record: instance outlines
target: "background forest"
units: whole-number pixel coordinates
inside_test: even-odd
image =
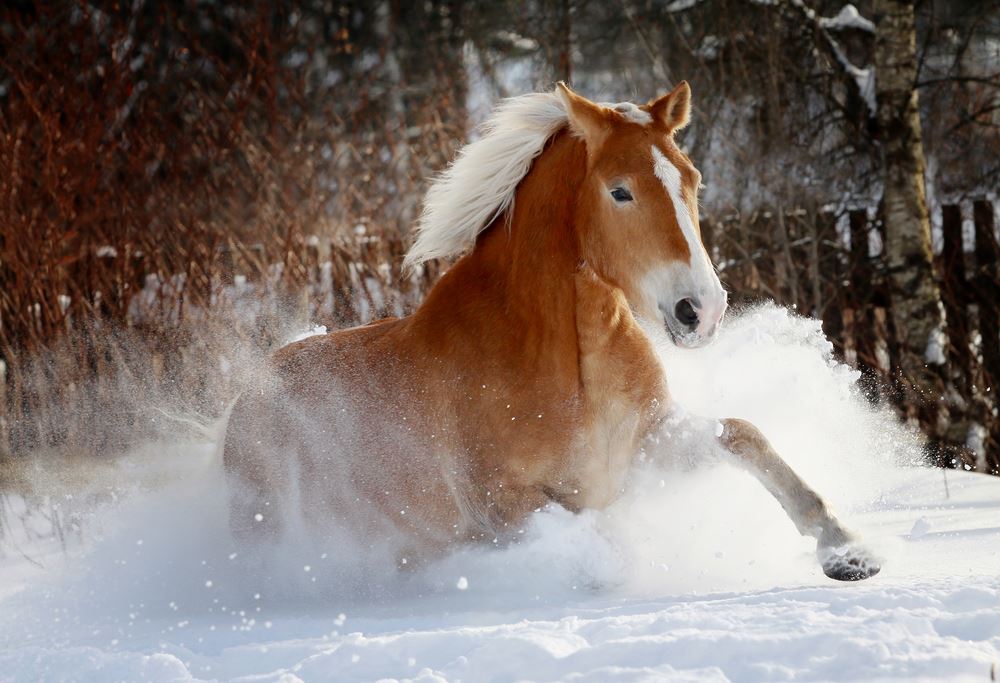
[[[0,12],[0,461],[28,457],[112,455],[179,426],[169,413],[217,417],[240,388],[246,362],[313,322],[334,328],[411,310],[447,263],[404,276],[400,267],[426,183],[471,136],[498,98],[551,87],[561,78],[592,99],[645,101],[686,78],[694,93],[694,120],[679,140],[705,176],[701,229],[735,307],[766,298],[821,319],[838,358],[862,372],[861,388],[873,402],[888,402],[928,436],[928,458],[941,465],[1000,472],[1000,249],[997,235],[1000,180],[1000,8],[992,2],[871,0],[848,6],[840,0],[559,0],[543,2],[457,0],[257,3],[231,0],[176,2],[8,2]]]

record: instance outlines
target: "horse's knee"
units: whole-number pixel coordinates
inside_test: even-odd
[[[744,457],[751,457],[759,452],[772,450],[770,444],[758,428],[750,422],[739,418],[726,418],[721,420],[722,432],[718,436],[719,442],[729,452]]]

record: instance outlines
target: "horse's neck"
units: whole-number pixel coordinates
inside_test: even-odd
[[[530,354],[567,353],[569,343],[575,344],[575,295],[573,275],[580,262],[579,248],[574,227],[575,200],[586,171],[586,151],[583,143],[564,131],[555,136],[519,185],[509,223],[505,216],[497,219],[480,237],[473,252],[459,260],[431,291],[417,317],[441,322],[462,319],[456,326],[472,335],[489,334],[495,348],[505,340]]]
[[[573,290],[572,277],[580,261],[576,232],[574,228],[576,198],[586,170],[586,151],[583,143],[564,131],[556,136],[536,161],[518,188],[508,229],[505,218],[501,218],[482,237],[468,260],[481,273],[497,278],[513,310],[522,311],[529,315],[540,312],[548,319],[554,314],[552,295]],[[564,311],[572,314],[572,307]]]

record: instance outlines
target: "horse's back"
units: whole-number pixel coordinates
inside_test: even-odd
[[[285,497],[296,469],[302,468],[302,451],[320,445],[324,431],[336,430],[329,415],[338,411],[333,405],[357,394],[344,385],[358,384],[370,362],[371,343],[399,324],[398,320],[388,320],[377,324],[314,336],[283,346],[275,352],[252,386],[239,396],[231,412],[226,431],[223,462],[232,487],[241,486],[255,499],[254,506],[284,506],[289,502],[276,496]],[[341,439],[343,435],[331,432],[330,441]],[[263,515],[263,511],[255,510],[250,516]]]
[[[262,383],[245,391],[235,404],[228,423],[224,451],[224,464],[230,489],[230,515],[233,531],[244,536],[274,535],[286,530],[289,515],[300,515],[323,524],[338,517],[357,531],[376,518],[385,519],[392,510],[398,518],[391,521],[393,529],[413,524],[399,512],[421,496],[449,499],[449,486],[440,476],[441,464],[431,461],[415,443],[410,426],[415,421],[408,415],[415,369],[406,354],[406,319],[389,319],[364,326],[313,336],[285,346],[275,352]],[[454,505],[437,512],[445,519],[455,514]]]
[[[305,397],[315,393],[325,393],[333,383],[367,381],[382,368],[397,365],[395,356],[399,347],[397,340],[408,319],[389,318],[366,325],[309,337],[283,346],[274,353],[271,363],[271,369],[283,392],[290,397]]]

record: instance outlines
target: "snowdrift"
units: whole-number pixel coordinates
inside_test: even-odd
[[[918,468],[919,440],[886,412],[869,406],[856,391],[857,374],[835,361],[817,323],[767,305],[732,317],[716,344],[694,351],[660,345],[672,392],[687,411],[710,417],[741,417],[754,421],[790,463],[885,560],[882,574],[863,584],[840,585],[826,579],[814,559],[814,542],[800,537],[777,503],[749,475],[731,466],[700,468],[682,458],[669,469],[638,465],[627,494],[604,513],[571,514],[555,506],[537,512],[517,542],[505,547],[465,547],[427,566],[400,573],[370,548],[345,544],[323,550],[297,538],[275,549],[263,567],[251,563],[236,548],[227,530],[224,486],[215,443],[154,444],[128,458],[90,473],[104,491],[52,489],[43,497],[4,495],[0,565],[0,681],[71,680],[415,681],[806,680],[985,680],[1000,661],[1000,482],[983,476]]]

